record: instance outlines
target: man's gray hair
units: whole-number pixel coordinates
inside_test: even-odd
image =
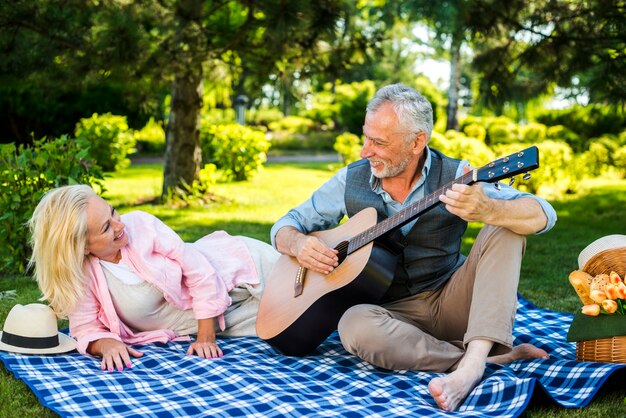
[[[409,133],[425,132],[430,140],[433,126],[433,111],[430,102],[422,95],[413,89],[405,85],[399,83],[383,87],[376,92],[375,96],[371,99],[366,108],[366,112],[375,112],[385,103],[390,102],[397,115],[401,127]]]

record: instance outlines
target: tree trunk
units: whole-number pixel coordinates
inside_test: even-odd
[[[192,74],[176,74],[172,83],[170,116],[167,127],[163,190],[163,197],[167,196],[168,190],[191,183],[198,178],[201,162],[201,154],[199,132],[200,111],[202,107],[202,70],[200,65],[193,72],[191,68],[187,72]]]
[[[202,14],[203,0],[180,0],[177,5],[176,12],[180,25],[176,33],[177,57],[171,91],[171,104],[166,136],[166,143],[162,197],[166,198],[169,190],[189,184],[198,179],[201,162],[200,134],[200,114],[202,106],[202,82],[203,72],[202,65],[204,58],[200,20]]]
[[[459,123],[457,118],[461,72],[460,63],[460,50],[462,41],[462,37],[457,34],[453,34],[450,50],[450,75],[448,95],[447,118],[446,130],[459,130]]]

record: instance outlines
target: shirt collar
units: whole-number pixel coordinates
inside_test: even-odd
[[[413,188],[414,189],[421,185],[426,178],[430,170],[431,164],[431,154],[430,150],[428,146],[425,147],[426,156],[426,160],[423,166],[420,181],[416,182]],[[382,191],[381,179],[373,175],[373,172],[370,177],[369,183],[372,191],[377,192]]]

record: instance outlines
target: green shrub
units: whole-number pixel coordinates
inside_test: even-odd
[[[547,140],[535,145],[539,148],[539,168],[531,172],[531,179],[518,183],[517,186],[520,190],[525,190],[531,193],[535,193],[548,198],[552,198],[561,196],[566,193],[570,193],[575,191],[580,181],[586,173],[580,161],[580,157],[576,156],[569,145],[564,142]],[[507,144],[494,147],[496,154],[500,157],[508,155],[528,147],[528,144],[519,143],[517,144]]]
[[[216,196],[212,192],[213,186],[217,183],[219,176],[215,164],[206,164],[199,172],[198,179],[194,180],[191,184],[184,184],[180,187],[168,189],[166,201],[169,206],[178,207],[201,206],[207,203],[217,200]]]
[[[475,124],[482,126],[485,126],[485,124],[482,117],[471,115],[467,115],[464,117],[459,119],[459,126],[461,131],[464,131],[466,127],[470,125]]]
[[[336,132],[328,131],[312,131],[305,134],[292,134],[282,131],[284,132],[271,132],[269,136],[271,143],[271,147],[273,151],[280,150],[324,152],[332,151],[336,137]]]
[[[573,131],[566,127],[562,125],[549,126],[546,133],[546,139],[562,141],[566,142],[572,148],[574,152],[579,153],[584,151],[586,146],[585,143],[581,137]]]
[[[81,143],[64,136],[50,141],[45,139],[35,140],[31,148],[20,145],[17,149],[13,143],[0,145],[0,245],[2,249],[0,256],[0,270],[15,273],[24,271],[30,252],[28,231],[25,225],[43,194],[52,188],[70,184],[90,184],[103,193],[103,175],[101,169],[88,159],[89,150]]]
[[[474,138],[484,142],[486,138],[487,132],[486,128],[481,125],[477,123],[472,123],[465,126],[462,130],[468,137]]]
[[[89,146],[90,157],[105,171],[115,171],[126,167],[131,163],[127,156],[135,151],[134,147],[135,143],[134,137],[129,131],[128,125],[124,116],[118,116],[109,113],[101,115],[94,114],[89,118],[83,118],[76,124],[75,133],[78,142],[82,142],[84,147]]]
[[[364,119],[366,106],[370,99],[374,96],[376,89],[373,81],[367,80],[362,82],[355,82],[348,84],[340,84],[336,86],[336,101],[338,108],[338,120],[341,130],[355,133],[361,136]]]
[[[613,163],[613,156],[617,150],[622,144],[621,144],[618,136],[614,135],[604,135],[598,138],[595,138],[591,141],[594,143],[598,143],[604,146],[608,150],[609,154],[609,164],[612,165]]]
[[[593,177],[599,176],[603,173],[608,164],[609,160],[609,153],[606,147],[601,144],[597,143],[591,143],[588,150],[583,153],[583,160],[588,171],[590,175],[595,176]]]
[[[486,142],[490,145],[501,144],[516,143],[520,142],[518,125],[514,123],[511,119],[504,117],[498,117],[490,120],[487,129],[487,137]]]
[[[314,128],[315,124],[313,120],[304,117],[296,116],[287,116],[277,121],[271,122],[269,125],[269,131],[282,131],[286,132],[290,134],[301,133],[306,133],[310,131]]]
[[[535,144],[541,142],[545,140],[547,135],[547,126],[539,123],[530,123],[520,128],[521,138],[522,142],[526,143]]]
[[[227,180],[243,181],[248,179],[258,171],[266,160],[266,153],[270,145],[263,132],[237,124],[230,124],[226,125],[218,125],[206,126],[201,131],[201,145],[204,163],[214,163]]]
[[[348,132],[340,135],[336,137],[336,140],[333,148],[340,156],[343,165],[347,165],[351,163],[360,159],[360,153],[363,143],[363,141],[356,135]]]
[[[450,140],[440,133],[435,131],[433,131],[429,140],[428,146],[433,148],[443,153],[444,154],[449,156]]]
[[[617,135],[626,128],[626,120],[621,109],[613,106],[598,104],[592,104],[594,105],[582,106],[577,105],[566,109],[556,110],[549,110],[535,116],[535,119],[539,122],[549,126],[562,125],[581,136],[584,139],[581,150],[575,148],[576,152],[581,152],[587,149],[591,142],[591,138],[595,138],[607,134]]]
[[[134,136],[137,152],[162,155],[165,150],[165,132],[160,122],[156,122],[152,117],[142,129],[134,132]]]
[[[615,136],[603,136],[603,137],[594,139],[595,140],[589,144],[589,149],[582,154],[583,160],[589,172],[592,176],[600,176],[611,167],[615,165],[614,157],[620,147]]]
[[[434,127],[443,130],[446,128],[446,110],[448,99],[441,89],[427,77],[422,74],[418,74],[410,81],[409,85],[419,92],[430,102],[433,109],[433,123]],[[365,109],[364,107],[362,117],[364,117]]]
[[[329,91],[325,90],[312,95],[310,107],[301,113],[302,115],[314,121],[316,125],[320,127],[323,130],[334,129],[338,113],[338,106],[335,102],[335,96]]]
[[[494,154],[492,151],[484,142],[477,139],[468,137],[462,133],[452,130],[450,130],[445,133],[444,137],[448,140],[445,154],[450,157],[464,160],[468,160],[473,167],[481,167],[494,159]]]
[[[284,118],[285,116],[282,111],[277,108],[260,108],[258,109],[254,109],[249,111],[246,119],[251,123],[255,125],[269,127],[270,123],[278,121]]]
[[[622,178],[626,178],[626,145],[625,145],[621,147],[616,151],[614,159],[615,163],[615,167],[619,170],[622,177]]]
[[[204,123],[212,125],[223,124],[228,124],[236,122],[236,113],[234,109],[230,108],[222,109],[214,108],[202,112],[201,119]]]

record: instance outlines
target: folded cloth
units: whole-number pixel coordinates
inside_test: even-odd
[[[609,338],[616,336],[626,336],[626,316],[614,314],[610,315],[589,316],[578,312],[574,316],[567,335],[567,341],[573,342],[598,339]]]
[[[132,368],[119,372],[105,372],[100,369],[100,360],[76,353],[50,356],[33,356],[0,352],[0,357],[7,369],[28,385],[43,404],[62,417],[241,417],[299,417],[303,416],[362,417],[451,416],[438,408],[427,389],[428,381],[441,374],[413,371],[391,371],[379,369],[346,352],[335,331],[311,356],[296,358],[283,356],[258,337],[218,338],[225,357],[210,360],[185,355],[189,343],[177,342],[139,346],[145,354],[140,358],[134,358]],[[623,381],[626,377],[626,365],[575,361],[575,345],[564,340],[573,315],[539,309],[520,297],[514,329],[515,344],[532,343],[550,353],[550,359],[522,360],[506,365],[488,364],[484,378],[453,415],[457,417],[519,417],[535,394],[545,394],[556,403],[566,408],[580,408],[588,404],[607,380]]]
[[[256,317],[258,310],[265,283],[265,279],[270,273],[273,267],[280,255],[273,247],[266,243],[258,240],[243,236],[236,236],[236,238],[242,241],[248,249],[255,265],[260,282],[259,284],[253,285],[246,283],[241,283],[229,292],[232,302],[231,306],[227,310],[224,315],[226,327],[224,331],[217,333],[221,337],[229,337],[256,336]]]

